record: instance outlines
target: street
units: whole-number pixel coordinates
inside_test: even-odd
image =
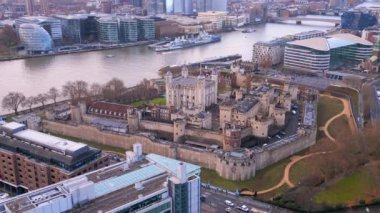
[[[250,209],[257,209],[257,212],[276,213],[287,213],[294,212],[289,210],[274,206],[269,204],[254,200],[250,198],[246,197],[240,197],[232,195],[222,192],[211,189],[206,189],[202,186],[202,195],[206,198],[202,205],[206,205],[210,207],[219,213],[226,212],[225,210],[228,206],[225,204],[225,200],[229,200],[235,204],[234,207],[231,207],[231,212],[241,213],[242,211],[236,208],[237,206],[245,204]]]

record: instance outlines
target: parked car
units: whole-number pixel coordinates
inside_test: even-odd
[[[245,212],[249,212],[249,208],[245,205],[240,205],[242,206],[238,206],[237,208],[242,211]]]
[[[225,210],[225,212],[231,212],[231,208],[229,207],[228,206]]]
[[[228,206],[233,207],[234,205],[234,203],[228,200],[225,200],[225,204]]]
[[[277,134],[277,135],[274,136],[278,139],[281,139],[281,136]]]
[[[205,202],[206,200],[206,196],[202,195],[200,198],[201,202]]]

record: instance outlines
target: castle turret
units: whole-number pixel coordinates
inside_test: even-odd
[[[204,75],[202,74],[200,74],[197,79],[197,83],[198,91],[199,91],[197,95],[197,100],[198,98],[197,104],[198,102],[197,108],[199,112],[204,111],[205,111],[206,102],[205,99],[206,94],[205,87],[206,89],[205,83],[206,85],[206,79]]]
[[[232,151],[238,149],[240,149],[241,145],[241,129],[234,126],[228,125],[225,126],[223,133],[223,150],[226,151]]]
[[[173,141],[176,142],[181,142],[181,141],[185,135],[186,121],[185,121],[181,119],[178,119],[174,121],[173,128]]]
[[[185,66],[183,66],[181,70],[181,75],[185,78],[187,78],[189,73],[189,71],[187,67]]]
[[[214,92],[215,96],[213,97],[214,103],[217,103],[218,86],[218,73],[214,68],[211,74],[211,80],[215,82],[215,88],[214,86],[215,94]]]
[[[137,111],[135,110],[133,110],[133,112],[127,115],[128,122],[128,126],[129,132],[134,133],[138,131],[139,129],[140,118]]]
[[[171,91],[173,79],[173,75],[171,71],[168,71],[165,76],[165,90],[166,96],[165,94],[166,100],[166,104],[167,106],[171,106],[173,104],[171,100]]]

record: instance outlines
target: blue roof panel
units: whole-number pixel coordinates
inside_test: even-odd
[[[338,48],[342,47],[356,44],[355,42],[347,40],[345,40],[337,38],[329,38],[327,39],[330,49]]]
[[[166,172],[155,165],[150,165],[140,169],[127,173],[123,175],[108,179],[95,184],[94,189],[95,193],[95,197],[99,197],[108,194],[117,190],[121,189],[139,182],[153,177],[163,173],[165,173]]]
[[[182,161],[180,161],[155,154],[149,154],[146,156],[146,160],[147,159],[154,162],[160,166],[174,174],[176,173],[177,168],[178,164]],[[189,176],[200,173],[200,166],[184,162],[186,166],[186,172],[187,176]]]

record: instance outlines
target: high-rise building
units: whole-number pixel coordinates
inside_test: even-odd
[[[227,0],[212,0],[212,10],[215,11],[227,11]]]
[[[25,6],[26,14],[30,16],[32,16],[34,13],[34,0],[25,0]]]
[[[159,14],[164,14],[166,9],[165,6],[166,5],[165,0],[146,0],[145,5],[145,7],[147,11],[147,15],[150,16],[155,16]]]
[[[194,13],[193,4],[194,4],[193,0],[183,0],[183,14],[186,15],[192,15]]]
[[[148,154],[144,158],[140,144],[135,144],[132,151],[126,152],[126,160],[99,170],[95,171],[52,185],[11,198],[0,204],[0,209],[4,209],[7,212],[32,212],[36,213],[49,212],[70,212],[74,213],[87,212],[154,212],[167,213],[171,212],[180,213],[200,213],[200,167],[192,164],[182,162],[169,158],[154,154]]]
[[[197,0],[197,12],[218,11],[227,11],[227,0]]]
[[[49,2],[49,0],[40,0],[40,5],[42,14],[47,15],[51,14],[50,13]]]

